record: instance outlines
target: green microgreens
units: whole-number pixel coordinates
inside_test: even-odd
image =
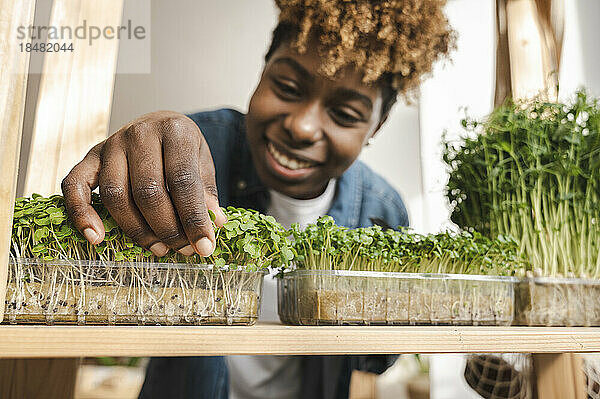
[[[78,259],[95,260],[209,264],[219,267],[245,265],[248,270],[287,266],[293,257],[286,231],[273,217],[264,215],[252,210],[230,207],[225,212],[229,220],[221,229],[214,226],[214,213],[210,215],[215,229],[216,245],[214,253],[209,257],[203,258],[198,255],[187,257],[173,251],[160,258],[155,257],[149,250],[143,249],[126,236],[102,204],[98,195],[93,194],[92,205],[103,221],[106,233],[104,241],[96,246],[90,245],[68,220],[63,198],[57,194],[47,198],[35,194],[30,198],[17,198],[15,205],[11,247],[11,255],[17,257],[39,258],[44,260],[63,259]]]
[[[519,255],[527,259],[534,270],[548,276],[563,275],[600,278],[600,108],[598,100],[589,98],[585,92],[577,92],[572,104],[552,103],[536,100],[519,103],[510,102],[494,111],[487,119],[480,122],[465,119],[462,124],[470,133],[458,143],[445,143],[444,160],[450,171],[447,193],[452,210],[451,218],[460,228],[479,231],[488,236],[507,235],[517,238],[519,245]]]
[[[315,270],[343,270],[422,273],[443,273],[509,275],[522,266],[516,255],[517,245],[515,241],[501,236],[494,240],[490,240],[477,233],[464,232],[459,234],[446,233],[425,235],[416,234],[404,229],[398,231],[390,229],[385,230],[378,226],[354,229],[337,226],[331,217],[326,216],[302,230],[296,225],[292,226],[293,243],[296,264],[299,268]]]

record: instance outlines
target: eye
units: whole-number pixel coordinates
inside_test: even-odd
[[[347,107],[335,107],[330,109],[329,113],[333,120],[340,125],[348,127],[364,120],[361,115],[359,115],[354,111],[349,110]]]
[[[276,89],[277,94],[281,97],[285,99],[296,99],[301,96],[301,92],[293,82],[281,79],[273,79],[273,82]]]

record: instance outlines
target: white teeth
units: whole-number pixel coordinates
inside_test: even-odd
[[[279,163],[283,166],[289,169],[295,170],[299,169],[306,168],[313,166],[313,163],[308,162],[297,159],[293,159],[282,153],[277,150],[273,144],[270,141],[268,144],[268,149],[271,154],[277,161]]]

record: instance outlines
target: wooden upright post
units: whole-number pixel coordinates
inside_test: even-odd
[[[22,50],[17,39],[17,30],[19,26],[29,26],[33,21],[35,0],[0,0],[0,172],[0,304],[0,321],[3,320],[8,266],[8,256],[11,237],[12,223],[20,150],[29,63],[29,52]],[[25,45],[27,40],[20,42]]]
[[[556,101],[558,94],[558,77],[562,44],[564,18],[563,14],[564,0],[496,0],[498,42],[496,66],[496,81],[495,106],[501,105],[508,96],[517,99],[540,95]],[[586,392],[581,357],[576,354],[532,354],[535,374],[537,395],[539,399],[586,399]]]
[[[90,43],[90,38],[80,39],[74,37],[72,41],[73,51],[45,53],[45,54],[25,181],[24,195],[35,193],[50,195],[60,192],[60,182],[74,165],[80,161],[91,147],[106,138],[109,122],[119,43],[117,39],[106,39],[102,37]],[[50,26],[69,26],[74,29],[85,22],[87,26],[106,27],[120,26],[124,0],[104,0],[100,1],[78,0],[54,0],[50,18]]]
[[[539,94],[547,96],[551,100],[555,100],[557,95],[558,76],[564,24],[563,5],[564,0],[496,0],[497,40],[495,106],[501,105],[508,97],[517,99],[533,97]]]
[[[536,379],[536,389],[538,399],[587,399],[587,393],[581,356],[571,353],[564,354],[533,354],[533,362]]]

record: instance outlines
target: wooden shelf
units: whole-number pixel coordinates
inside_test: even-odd
[[[576,352],[600,352],[600,328],[538,327],[461,327],[399,326],[391,327],[358,326],[304,327],[275,324],[259,324],[251,327],[231,326],[183,327],[149,326],[0,326],[0,358],[107,356],[182,356],[205,355],[263,354],[351,354],[384,353],[449,353],[516,352],[539,353]]]

